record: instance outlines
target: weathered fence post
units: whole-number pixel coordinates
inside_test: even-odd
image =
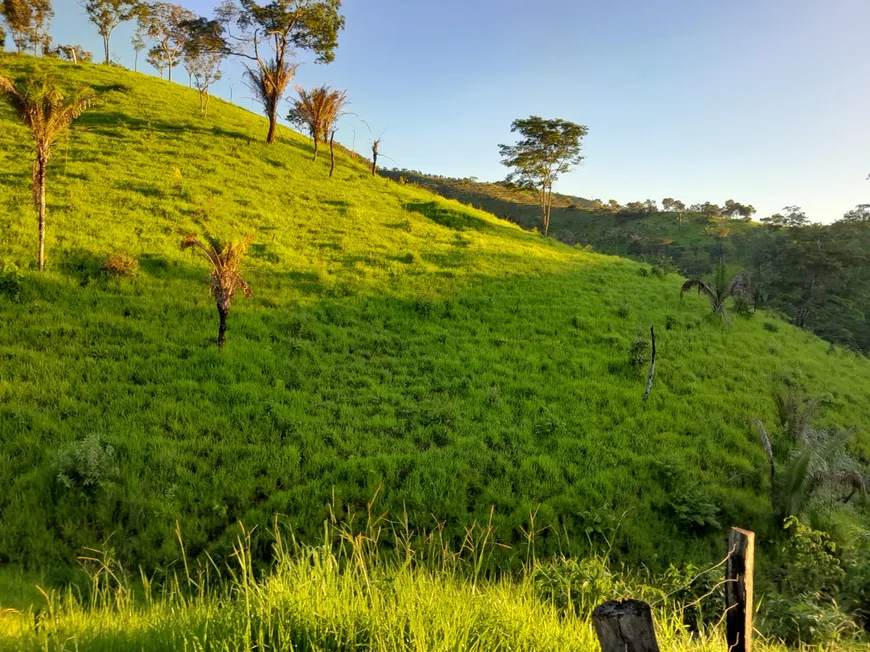
[[[728,539],[729,553],[726,570],[725,598],[726,604],[726,635],[729,652],[752,652],[753,616],[754,532],[732,527]]]
[[[603,652],[660,652],[654,631],[651,608],[647,603],[637,600],[608,601],[595,608],[592,615],[592,622]]]

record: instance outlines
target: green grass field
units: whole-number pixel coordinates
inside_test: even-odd
[[[0,110],[0,268],[21,270],[21,294],[0,294],[0,586],[22,587],[75,580],[75,559],[86,546],[107,549],[128,568],[163,569],[178,559],[175,523],[181,522],[190,559],[223,558],[231,551],[239,520],[249,528],[278,519],[303,541],[319,541],[330,503],[360,510],[380,487],[384,509],[407,514],[410,528],[424,532],[441,523],[453,538],[494,511],[500,567],[518,566],[531,513],[537,510],[538,554],[600,549],[612,537],[614,558],[664,569],[670,563],[712,564],[724,555],[724,532],[731,524],[756,529],[762,542],[774,535],[766,460],[750,420],[755,416],[773,424],[772,391],[790,382],[826,399],[823,423],[854,428],[870,422],[870,364],[766,314],[723,325],[698,295],[680,296],[680,277],[651,275],[643,265],[549,241],[468,206],[371,174],[343,153],[331,181],[327,159],[312,163],[310,141],[284,128],[276,145],[265,145],[265,119],[216,99],[207,118],[200,115],[195,91],[132,72],[2,55],[0,73],[15,78],[44,68],[65,85],[88,84],[99,92],[99,104],[77,121],[69,138],[57,146],[49,174],[47,272],[36,273],[36,219],[30,202],[31,146],[27,131],[4,106]],[[228,238],[258,232],[244,269],[255,298],[237,300],[230,315],[227,347],[221,354],[214,344],[218,322],[202,262],[179,249],[182,232],[207,230]],[[630,345],[656,326],[660,350],[652,396],[643,403],[647,365],[629,365]],[[58,478],[65,453],[101,475],[97,488],[66,487]],[[137,277],[111,280],[99,272],[107,255],[124,250],[141,263]],[[832,521],[847,524],[863,520],[859,505],[831,505]],[[870,458],[870,436],[859,432],[853,446],[863,460]],[[257,560],[270,556],[265,542],[251,552]],[[20,587],[21,604],[33,596]]]

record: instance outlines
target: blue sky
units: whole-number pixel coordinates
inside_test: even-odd
[[[813,220],[830,222],[858,203],[870,202],[870,57],[866,57],[866,29],[870,22],[870,3],[865,0],[539,0],[533,3],[517,0],[344,0],[347,24],[333,65],[313,65],[303,56],[296,82],[306,86],[324,84],[348,89],[355,116],[345,117],[338,138],[350,146],[355,128],[357,150],[369,146],[368,122],[377,137],[385,130],[381,152],[392,159],[386,164],[450,176],[502,179],[507,171],[499,163],[497,144],[511,141],[510,121],[533,114],[587,124],[584,165],[558,183],[562,192],[623,202],[670,196],[690,202],[734,200],[751,203],[765,216],[793,203],[802,206]],[[56,16],[52,30],[56,42],[80,42],[99,56],[101,41],[75,0],[55,0]],[[215,92],[239,103],[251,107],[238,62],[232,62]],[[115,31],[111,52],[130,68],[134,58],[129,43],[133,28],[129,23]],[[209,16],[217,0],[181,0],[180,5]],[[178,68],[176,79],[186,82],[186,73]]]

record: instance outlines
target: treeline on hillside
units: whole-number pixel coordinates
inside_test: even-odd
[[[709,208],[699,211],[697,206],[664,215],[672,224],[642,220],[654,211],[635,212],[628,206],[617,212],[612,228],[602,232],[584,234],[581,218],[577,220],[578,233],[557,232],[557,238],[578,239],[603,251],[620,251],[693,277],[711,274],[719,264],[738,265],[750,273],[753,308],[764,307],[782,312],[797,326],[811,330],[829,341],[865,352],[870,351],[870,323],[865,318],[863,306],[870,305],[870,267],[866,256],[870,248],[870,205],[860,205],[832,225],[812,224],[798,207],[788,207],[781,213],[762,219],[761,225],[743,220],[725,219],[724,213]]]

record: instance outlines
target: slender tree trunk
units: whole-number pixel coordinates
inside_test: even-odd
[[[335,165],[334,140],[335,130],[331,134],[329,143],[330,147],[331,166],[330,167],[330,178],[332,178],[334,173]]]
[[[217,342],[219,349],[223,350],[225,342],[226,326],[228,313],[228,309],[222,307],[218,304],[219,320],[219,333]]]
[[[317,159],[319,148],[319,139],[316,135],[314,139],[314,144],[313,161],[316,161]]]
[[[378,155],[376,152],[373,154],[372,169],[372,176],[376,176],[377,166],[377,161]]]
[[[170,61],[168,67],[168,81],[171,82],[172,80],[172,67],[173,69],[172,61]]]
[[[44,154],[37,154],[35,186],[34,189],[38,212],[38,267],[39,271],[44,271],[45,265],[45,240],[46,218],[46,194],[45,185],[46,179],[47,159]]]
[[[110,57],[109,40],[110,38],[108,34],[103,36],[105,61],[104,62],[106,65],[110,64]],[[137,55],[138,57],[138,52]]]
[[[277,118],[277,102],[275,102],[269,110],[269,128],[267,136],[267,144],[272,144],[276,141]]]
[[[135,51],[134,52],[134,72],[138,72],[138,50],[137,50]]]

